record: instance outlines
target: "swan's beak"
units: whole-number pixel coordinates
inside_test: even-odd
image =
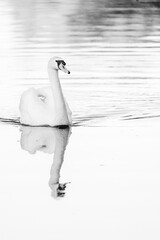
[[[70,72],[62,63],[59,65],[59,69],[68,74],[70,74]]]

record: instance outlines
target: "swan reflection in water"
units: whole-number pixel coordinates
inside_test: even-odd
[[[21,126],[21,141],[20,141],[22,149],[27,151],[31,154],[37,153],[35,152],[38,151],[42,151],[49,154],[54,154],[53,161],[51,168],[50,174],[49,185],[52,191],[52,196],[55,198],[59,197],[63,197],[65,196],[65,192],[66,184],[68,183],[62,183],[64,184],[59,183],[60,176],[60,172],[62,164],[63,163],[65,150],[69,140],[69,138],[71,134],[71,128],[69,127],[56,128],[46,127],[39,127]]]

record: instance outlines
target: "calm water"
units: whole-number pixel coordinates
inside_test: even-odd
[[[158,5],[152,4],[141,4],[131,0],[114,1],[96,0],[83,1],[81,0],[56,1],[52,0],[48,1],[30,0],[8,0],[4,1],[0,0],[0,64],[1,68],[0,73],[0,117],[9,118],[15,118],[19,117],[18,107],[20,97],[23,91],[30,87],[42,87],[48,85],[47,72],[46,67],[49,58],[53,56],[61,56],[66,60],[68,67],[71,71],[71,76],[61,75],[61,82],[63,86],[63,90],[71,109],[73,113],[73,122],[82,125],[103,125],[107,124],[107,120],[118,120],[139,118],[146,117],[154,117],[160,115],[160,70],[159,66],[160,62],[160,9]]]
[[[48,86],[47,71],[47,63],[49,58],[53,56],[63,57],[72,75],[60,74],[63,91],[73,113],[73,122],[78,125],[87,126],[101,126],[101,128],[77,127],[71,129],[16,127],[0,124],[0,218],[0,240],[53,240],[76,240],[98,239],[121,240],[159,240],[160,194],[160,150],[159,146],[160,136],[159,119],[151,121],[123,121],[127,119],[160,117],[160,7],[155,4],[141,4],[131,0],[31,0],[0,0],[0,119],[17,119],[20,115],[18,109],[21,93],[28,88]],[[66,193],[65,197],[58,201],[57,193],[62,196]],[[57,181],[61,183],[60,188],[57,192]]]

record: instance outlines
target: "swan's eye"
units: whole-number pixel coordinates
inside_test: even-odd
[[[61,60],[56,60],[58,67],[59,69],[60,64],[64,65],[65,66],[66,65],[65,61]]]
[[[66,64],[63,60],[61,63],[65,66]]]

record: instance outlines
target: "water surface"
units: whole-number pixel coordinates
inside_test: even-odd
[[[73,122],[82,125],[106,125],[109,120],[119,120],[146,117],[159,116],[160,112],[159,107],[160,103],[159,90],[160,84],[159,80],[160,72],[159,68],[160,60],[160,9],[158,5],[154,4],[142,4],[135,1],[106,1],[102,0],[98,1],[92,0],[85,2],[80,0],[58,1],[28,1],[8,0],[6,1],[0,1],[0,29],[1,33],[0,42],[0,63],[1,67],[0,76],[0,116],[4,118],[16,118],[20,116],[18,108],[20,97],[23,91],[30,87],[39,87],[48,86],[47,71],[46,67],[49,58],[53,56],[61,56],[67,63],[68,67],[71,71],[71,75],[60,74],[62,84],[64,93],[71,108],[73,113]]]
[[[15,125],[0,124],[0,144],[1,148],[0,175],[0,239],[5,240],[35,239],[58,240],[73,239],[80,240],[92,239],[113,240],[117,239],[130,240],[142,240],[159,239],[160,196],[159,192],[160,180],[160,153],[159,146],[160,139],[159,119],[155,118],[160,115],[160,72],[159,68],[160,60],[160,9],[158,4],[143,4],[130,0],[90,0],[86,1],[78,0],[0,0],[0,121],[10,122],[14,121]],[[47,70],[48,59],[53,56],[63,57],[72,75],[60,74],[61,81],[64,93],[73,113],[73,123],[82,126],[102,126],[93,128],[75,127],[68,129],[44,128],[17,126],[19,114],[18,107],[21,93],[31,87],[48,87]]]

